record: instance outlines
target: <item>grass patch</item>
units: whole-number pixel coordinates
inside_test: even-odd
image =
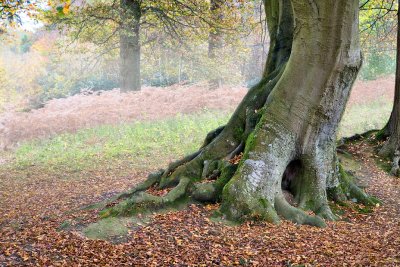
[[[339,154],[338,156],[343,167],[346,171],[350,171],[352,173],[356,173],[360,171],[361,171],[362,165],[361,163],[353,158],[346,155],[343,155]]]
[[[360,134],[368,131],[374,129],[379,129],[383,128],[386,123],[389,119],[392,108],[393,103],[385,98],[378,98],[376,101],[364,104],[357,104],[347,107],[340,125],[339,132],[339,137],[348,137],[358,133]]]
[[[198,149],[205,137],[206,133],[226,123],[230,116],[229,112],[217,111],[203,111],[203,112],[186,115],[181,115],[160,121],[137,122],[114,125],[106,125],[80,130],[75,133],[67,133],[58,135],[52,138],[26,142],[22,144],[13,152],[7,156],[13,159],[0,167],[4,170],[28,170],[39,169],[59,174],[63,173],[65,177],[71,177],[76,173],[101,169],[124,170],[128,169],[145,170],[157,168],[171,160],[177,159]],[[356,133],[362,133],[370,129],[383,127],[389,117],[392,104],[383,97],[373,102],[351,106],[346,109],[339,131],[339,136],[350,136]]]
[[[128,230],[129,218],[107,218],[101,220],[86,227],[83,231],[84,235],[89,238],[92,239],[109,240],[115,238],[120,238],[125,236],[128,234]]]
[[[60,169],[72,171],[95,169],[99,166],[111,161],[129,161],[134,169],[147,169],[154,166],[159,166],[160,161],[164,158],[178,158],[199,148],[205,137],[206,133],[225,123],[229,117],[228,113],[213,111],[202,112],[202,113],[187,115],[179,115],[173,118],[160,121],[127,123],[116,125],[107,125],[81,130],[75,133],[65,133],[50,139],[27,142],[22,144],[14,153],[14,159],[11,164],[13,168],[26,168],[32,166],[41,166],[50,169]]]
[[[375,163],[378,167],[387,173],[391,173],[392,167],[392,160],[378,156],[376,157],[374,157]]]

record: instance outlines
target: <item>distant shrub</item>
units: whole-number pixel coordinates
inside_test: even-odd
[[[151,75],[153,76],[146,77],[146,75],[143,79],[143,84],[155,87],[164,87],[173,85],[183,81],[188,81],[189,79],[188,75],[184,74],[183,73],[179,79],[179,76],[169,73],[165,74],[158,72],[156,72]]]
[[[86,79],[77,81],[72,87],[70,90],[71,95],[80,93],[82,90],[101,91],[106,91],[114,89],[119,87],[119,83],[118,79],[110,77],[106,77],[102,76],[103,77],[90,77]]]
[[[381,76],[395,73],[396,63],[396,59],[394,51],[388,51],[382,52],[375,50],[370,53],[366,54],[363,65],[360,75],[361,79],[366,80],[374,80]]]
[[[77,80],[72,80],[65,76],[53,72],[48,75],[39,77],[37,81],[42,89],[40,93],[30,98],[29,109],[36,109],[44,107],[45,103],[52,99],[64,98],[66,97],[75,95],[85,91],[107,91],[119,87],[119,83],[118,80],[112,77],[96,77],[98,76],[87,77]]]
[[[31,47],[33,44],[32,40],[25,34],[24,34],[21,39],[20,44],[20,48],[19,46],[20,53],[25,53],[29,52]]]

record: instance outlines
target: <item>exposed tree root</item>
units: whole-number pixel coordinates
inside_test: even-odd
[[[349,142],[356,141],[374,136],[375,141],[384,142],[383,145],[379,146],[378,145],[377,154],[384,158],[388,158],[391,162],[390,170],[390,174],[395,176],[400,177],[400,151],[395,144],[390,143],[390,139],[389,122],[383,129],[379,130],[373,129],[361,134],[356,134],[350,137],[343,138],[338,141],[338,152],[344,154],[349,154],[345,151],[340,148]]]
[[[283,196],[277,196],[275,199],[275,208],[278,214],[285,218],[286,219],[298,224],[306,224],[314,226],[322,227],[326,226],[325,222],[320,217],[316,216],[311,216],[309,215],[304,211],[300,209],[296,208],[292,206],[287,202]]]
[[[127,199],[121,203],[102,212],[102,216],[130,214],[135,213],[137,210],[162,208],[171,202],[171,196],[176,196],[176,190],[174,189],[164,197],[155,197],[143,192],[154,185],[157,184],[160,189],[177,186],[182,189],[182,180],[186,181],[185,183],[185,191],[179,194],[180,197],[189,197],[196,201],[207,202],[213,202],[221,200],[223,187],[230,181],[239,166],[229,163],[230,160],[244,151],[246,141],[256,126],[262,113],[259,110],[264,104],[269,93],[273,89],[280,77],[284,69],[284,65],[263,79],[259,84],[251,89],[226,126],[222,126],[208,133],[200,149],[196,152],[170,164],[166,170],[161,170],[153,174],[150,174],[146,180],[131,190],[112,199],[111,201]],[[207,181],[210,179],[216,179],[213,181]]]
[[[163,208],[183,200],[210,202],[222,201],[221,210],[224,217],[235,220],[260,219],[275,223],[280,222],[280,216],[296,223],[324,227],[325,223],[323,219],[336,220],[328,204],[328,195],[337,201],[353,200],[368,205],[375,205],[374,201],[353,183],[351,178],[339,165],[336,155],[336,132],[354,81],[361,66],[361,57],[356,34],[358,2],[354,0],[320,1],[265,1],[271,41],[271,46],[263,79],[248,92],[226,125],[209,133],[199,151],[169,165],[167,169],[151,175],[147,180],[134,189],[119,198],[127,198],[115,206],[103,211],[102,216],[134,214],[138,212]],[[174,188],[164,196],[154,196],[145,192],[149,187],[156,185],[159,189]],[[284,191],[291,193],[298,206],[292,206],[284,197]],[[297,12],[296,30],[294,26],[294,16]],[[237,155],[243,155],[237,165]],[[308,215],[307,210],[317,215]],[[303,66],[306,61],[309,67]]]
[[[232,158],[232,154],[236,155],[247,146],[240,145],[241,149],[234,149],[235,153],[230,153],[225,159],[215,160],[204,160],[200,165],[201,152],[204,146],[197,152],[171,164],[166,171],[162,170],[149,175],[146,180],[128,192],[118,195],[116,199],[123,201],[112,207],[102,210],[101,217],[132,215],[148,211],[154,211],[168,207],[183,200],[207,203],[221,202],[223,196],[222,192],[227,184],[234,176],[240,174],[236,170],[247,161],[243,159],[239,164],[231,164],[227,158]],[[326,226],[323,219],[332,220],[338,219],[330,209],[326,201],[322,199],[319,203],[310,203],[311,199],[304,196],[315,196],[310,190],[305,194],[301,190],[296,192],[298,186],[295,181],[299,183],[312,172],[311,168],[306,168],[296,161],[292,160],[290,164],[282,165],[280,177],[278,191],[273,193],[274,197],[270,199],[264,195],[257,198],[249,197],[247,189],[230,187],[229,190],[235,190],[235,205],[241,204],[234,209],[241,210],[240,214],[230,214],[224,207],[229,200],[224,203],[221,210],[230,219],[244,220],[249,218],[266,220],[273,223],[279,223],[280,216],[297,224],[307,224],[320,227]],[[338,170],[339,184],[332,188],[325,188],[330,199],[340,202],[350,200],[368,205],[374,205],[378,202],[369,196],[354,184],[350,175],[339,165]],[[164,196],[155,196],[145,192],[149,188],[156,185],[160,188],[173,187],[173,189]],[[283,195],[283,191],[294,193],[298,207],[289,204]],[[190,177],[183,174],[193,173],[193,166],[198,166],[197,176]],[[308,215],[304,210],[312,210],[317,216]],[[276,163],[270,162],[272,167],[282,161],[281,156]],[[285,144],[290,146],[290,142],[286,140]],[[259,175],[274,175],[265,173]],[[161,186],[162,179],[166,180]],[[247,147],[252,144],[248,141]],[[298,187],[305,191],[304,187]],[[314,202],[319,198],[313,198]]]
[[[337,187],[329,188],[328,191],[329,198],[337,202],[344,202],[350,200],[354,202],[363,204],[367,206],[374,206],[381,202],[376,198],[368,195],[360,188],[354,183],[354,177],[349,173],[345,171],[341,165],[339,165],[339,184]]]
[[[381,140],[383,139],[379,139],[378,136],[379,135],[381,131],[376,129],[372,129],[361,134],[355,134],[352,136],[348,137],[344,137],[340,139],[337,143],[338,150],[339,149],[344,145],[350,142],[356,141],[367,138],[373,135],[375,135],[375,139],[377,140]]]
[[[116,216],[133,215],[142,212],[157,210],[163,208],[167,207],[175,203],[186,196],[186,193],[191,182],[191,180],[187,178],[182,178],[176,187],[175,187],[163,197],[152,195],[143,191],[137,191],[131,196],[126,200],[119,203],[115,206],[104,210],[100,213],[101,217]]]
[[[395,176],[400,177],[400,165],[399,167],[400,159],[400,151],[398,150],[396,150],[393,157],[391,169],[391,174]]]
[[[131,215],[148,211],[154,211],[168,207],[183,201],[216,202],[222,201],[221,211],[227,219],[239,220],[254,219],[260,219],[275,223],[279,223],[281,217],[299,224],[307,224],[320,227],[325,227],[324,220],[337,220],[328,205],[328,198],[338,202],[350,200],[367,205],[376,205],[376,200],[370,197],[353,183],[351,176],[345,172],[335,159],[335,142],[329,142],[324,146],[319,146],[320,152],[314,152],[295,158],[296,144],[293,136],[284,134],[285,129],[269,120],[264,109],[251,112],[247,109],[244,113],[245,117],[233,119],[225,126],[210,132],[199,151],[170,164],[166,170],[161,170],[148,176],[147,180],[143,182],[133,189],[118,196],[117,200],[123,200],[118,204],[102,211],[101,216]],[[144,191],[155,185],[160,189],[174,188],[164,196],[154,196]],[[283,191],[293,194],[297,207],[288,203],[284,196]],[[243,152],[244,156],[238,164],[232,164],[230,160]],[[235,135],[231,128],[232,124],[239,127],[240,135]],[[324,176],[336,169],[331,179]],[[326,180],[333,180],[337,183],[320,184]],[[248,176],[247,182],[243,183],[242,176]],[[307,214],[307,210],[312,211],[316,216]],[[244,124],[238,124],[237,120],[242,120]],[[321,159],[321,154],[328,157]],[[262,180],[262,184],[257,184]]]
[[[397,141],[393,142],[390,137],[389,138],[385,140],[385,142],[378,152],[378,153],[381,157],[386,158],[391,160],[390,173],[391,174],[395,176],[400,177],[400,146],[396,143],[399,143]],[[396,137],[391,137],[394,138]]]

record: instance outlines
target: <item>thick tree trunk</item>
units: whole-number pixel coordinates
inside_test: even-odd
[[[400,174],[399,164],[400,148],[400,59],[400,27],[398,27],[397,32],[397,46],[396,65],[396,69],[395,90],[394,103],[390,118],[385,128],[381,131],[380,135],[389,139],[387,141],[379,152],[380,155],[393,158],[392,174],[399,176]],[[400,17],[398,13],[398,23],[400,23]]]
[[[269,54],[263,78],[259,84],[251,88],[227,124],[208,134],[202,147],[197,152],[171,164],[167,169],[151,175],[144,183],[117,198],[128,198],[116,206],[104,211],[102,215],[135,213],[144,209],[163,207],[186,197],[205,202],[222,200],[221,211],[228,219],[242,220],[248,218],[260,218],[273,222],[279,222],[279,216],[297,223],[324,226],[323,218],[331,220],[335,219],[328,205],[328,194],[334,200],[342,201],[348,198],[354,198],[366,204],[374,204],[373,200],[351,182],[347,174],[340,168],[336,155],[336,132],[353,84],[361,64],[361,55],[358,40],[358,0],[303,1],[299,0],[265,0],[272,45]],[[142,191],[156,184],[160,188],[175,187],[165,197],[156,197]],[[317,216],[310,216],[303,210],[312,210]],[[295,200],[287,200],[288,195],[292,195]],[[241,158],[239,165],[234,163]]]
[[[141,12],[140,1],[134,0],[121,0],[121,16],[123,25],[122,25],[120,33],[120,87],[122,92],[131,91],[136,91],[141,89],[141,84],[140,61],[141,56],[140,35],[140,24]]]
[[[338,186],[336,151],[336,132],[353,83],[361,65],[361,57],[358,41],[357,14],[357,1],[308,1],[292,0],[295,23],[295,28],[291,55],[281,79],[268,98],[263,116],[252,136],[247,142],[245,158],[239,170],[224,190],[223,208],[230,217],[236,218],[251,214],[256,211],[272,220],[277,220],[276,214],[272,208],[286,218],[302,223],[321,224],[320,221],[312,219],[304,213],[290,206],[285,199],[281,189],[283,179],[293,179],[285,182],[288,190],[295,196],[299,207],[309,209],[329,219],[333,218],[328,206],[326,188]],[[288,177],[284,177],[285,170],[295,166],[295,173]],[[277,39],[272,49],[282,46]],[[272,62],[280,59],[268,57]]]
[[[209,33],[208,44],[208,55],[209,59],[214,60],[217,58],[217,55],[223,44],[223,39],[221,30],[219,29],[220,25],[218,24],[222,21],[222,16],[219,11],[223,4],[224,4],[224,0],[210,0],[210,11],[214,20],[218,25],[212,28]],[[209,89],[216,89],[222,85],[223,81],[221,77],[215,77],[209,81]]]

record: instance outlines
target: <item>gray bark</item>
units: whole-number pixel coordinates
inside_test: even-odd
[[[218,51],[222,47],[223,43],[223,39],[221,30],[219,29],[220,25],[218,24],[222,21],[222,16],[219,11],[223,4],[224,4],[224,0],[210,0],[210,11],[215,23],[219,25],[210,30],[209,34],[208,43],[208,55],[209,59],[213,60],[217,57]],[[221,86],[223,82],[221,77],[217,77],[209,80],[209,89],[215,89]]]
[[[400,59],[400,27],[398,27],[397,32],[397,44],[396,67],[395,90],[394,103],[390,118],[387,124],[380,134],[388,138],[387,142],[383,146],[380,151],[379,154],[386,157],[390,157],[393,159],[392,174],[398,176],[400,175],[399,168],[399,164],[400,144]],[[400,23],[400,17],[398,13],[398,23]]]
[[[292,0],[295,25],[291,55],[284,72],[277,85],[268,97],[263,116],[252,136],[251,143],[246,145],[245,161],[224,190],[223,207],[229,217],[237,218],[257,212],[271,220],[276,220],[276,214],[272,207],[281,215],[288,219],[301,223],[321,225],[321,220],[312,219],[300,210],[286,209],[288,204],[283,196],[281,185],[282,178],[287,167],[292,161],[298,161],[301,167],[290,189],[302,208],[311,209],[322,217],[329,219],[334,218],[327,204],[327,187],[334,187],[339,184],[335,150],[336,132],[353,83],[361,65],[361,57],[358,39],[358,1],[308,1]],[[268,57],[272,61],[279,61],[279,58]],[[280,46],[277,40],[276,45]]]
[[[141,84],[140,61],[141,56],[140,33],[140,24],[141,12],[140,1],[134,0],[121,0],[121,12],[122,24],[120,32],[120,87],[122,92],[131,91],[136,91],[141,89]]]

